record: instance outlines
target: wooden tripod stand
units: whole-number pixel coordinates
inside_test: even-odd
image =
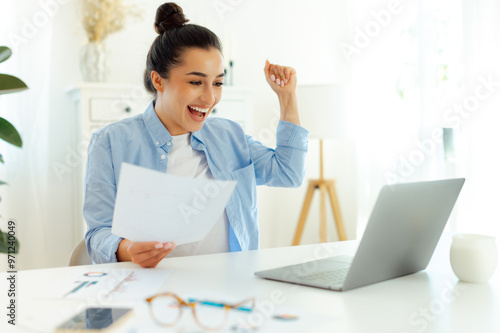
[[[315,189],[320,189],[320,242],[326,242],[326,192],[328,191],[339,238],[342,241],[347,239],[345,233],[344,226],[341,214],[335,187],[335,180],[331,179],[324,179],[323,164],[323,141],[321,138],[320,143],[320,179],[313,180],[309,180],[308,190],[307,190],[305,199],[299,219],[293,242],[294,246],[299,244],[313,197]]]

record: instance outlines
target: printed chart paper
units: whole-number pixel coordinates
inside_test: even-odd
[[[117,300],[137,300],[155,294],[172,273],[172,269],[163,269],[161,268],[136,270],[123,268],[103,269],[97,266],[91,268],[87,267],[77,268],[67,273],[56,280],[50,288],[45,288],[39,292],[38,298],[78,299],[90,301],[95,300],[104,300],[108,299]]]
[[[207,179],[195,179],[171,175],[123,162],[120,174],[112,227],[112,233],[135,242],[142,242],[155,241],[164,242],[173,241],[178,245],[198,241],[204,238],[222,215],[225,207],[236,185],[236,181],[219,181]]]

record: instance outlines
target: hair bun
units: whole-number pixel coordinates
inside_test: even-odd
[[[162,5],[157,9],[155,21],[154,26],[155,26],[155,30],[158,34],[162,34],[166,31],[180,26],[189,21],[184,15],[182,8],[175,3],[169,2]]]

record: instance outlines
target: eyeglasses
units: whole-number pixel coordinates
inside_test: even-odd
[[[166,327],[172,327],[178,324],[182,317],[182,312],[184,307],[190,307],[195,321],[198,326],[205,330],[216,331],[224,327],[228,320],[230,310],[237,310],[250,314],[254,311],[255,305],[255,298],[250,298],[234,304],[229,304],[205,300],[200,300],[190,299],[186,302],[174,293],[167,292],[156,295],[146,299],[149,305],[150,313],[156,324]],[[257,329],[247,323],[245,328],[252,329]]]

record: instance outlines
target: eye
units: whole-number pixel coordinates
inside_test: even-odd
[[[223,86],[223,82],[218,82],[214,83],[214,85],[218,87]]]
[[[201,81],[190,81],[189,83],[197,86],[201,85]]]

